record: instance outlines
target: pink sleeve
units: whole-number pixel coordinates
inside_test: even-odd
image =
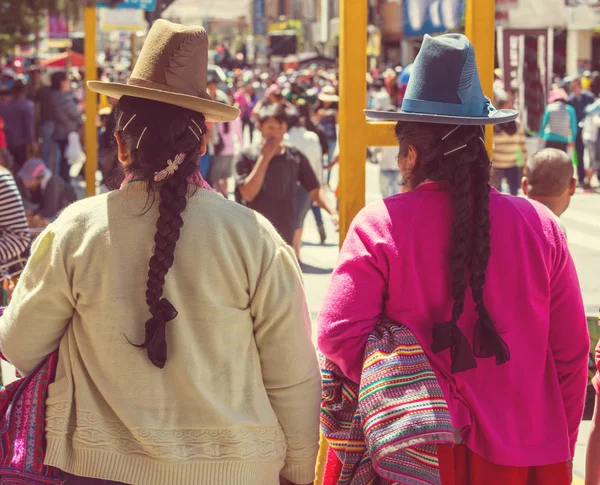
[[[340,367],[344,374],[355,382],[360,382],[364,350],[368,336],[374,329],[381,315],[387,281],[387,260],[381,247],[385,243],[377,233],[380,228],[367,224],[360,224],[363,218],[359,215],[351,227],[341,251],[337,267],[332,277],[319,318],[318,341],[319,348],[324,355]]]
[[[556,244],[550,286],[551,296],[549,342],[557,372],[567,419],[571,451],[573,457],[579,428],[583,413],[587,384],[590,343],[587,323],[578,276],[564,236],[557,224],[553,222],[554,239]]]
[[[593,379],[592,378],[592,383],[596,392],[596,393],[600,394],[600,340],[599,340],[595,350],[595,361],[596,367],[598,370]]]

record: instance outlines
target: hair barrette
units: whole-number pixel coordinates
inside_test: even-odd
[[[122,130],[123,131],[125,131],[129,124],[136,118],[137,114],[134,114],[130,119],[125,125]]]
[[[454,149],[444,153],[444,156],[446,156],[462,149],[468,146],[465,144],[463,145],[458,147]]]
[[[195,120],[192,119],[191,121],[192,121],[198,130],[201,136],[202,135],[204,134],[203,131]]]
[[[136,147],[136,149],[139,149],[142,139],[147,129],[145,126],[138,140]]]
[[[200,140],[200,136],[193,130],[191,126],[188,125],[188,129],[192,132],[197,139],[199,142]]]
[[[442,138],[442,140],[444,140],[450,136],[453,133],[460,128],[460,125],[458,125],[450,131],[445,135]]]
[[[168,160],[166,168],[158,172],[155,172],[154,177],[154,181],[160,182],[170,177],[177,171],[179,167],[184,161],[186,157],[186,153],[179,153],[174,160]]]

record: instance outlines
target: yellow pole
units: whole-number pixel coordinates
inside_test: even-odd
[[[474,47],[476,54],[477,65],[481,83],[483,90],[487,97],[493,101],[493,90],[495,59],[495,51],[494,47],[495,35],[495,0],[467,0],[466,6],[465,23],[465,34],[470,40]],[[493,136],[493,129],[486,129],[486,146],[490,155],[492,150]]]
[[[86,166],[85,164],[86,196],[92,196],[96,194],[96,173],[98,162],[97,155],[98,151],[97,130],[97,107],[96,94],[87,89],[85,101],[85,113],[86,117],[85,128]],[[97,76],[96,53],[96,6],[85,6],[84,11],[85,37],[84,43],[85,63],[85,81],[96,80]],[[87,5],[94,5],[94,2]]]
[[[365,116],[363,112],[367,102],[367,85],[366,81],[367,63],[366,53],[367,49],[367,0],[349,0],[340,2],[340,105],[339,114],[340,136],[339,144],[340,174],[340,240],[344,239],[353,218],[365,205],[365,168],[367,142],[365,128]]]

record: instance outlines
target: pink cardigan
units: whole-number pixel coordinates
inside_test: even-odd
[[[493,189],[490,202],[491,234],[491,253],[484,290],[485,302],[498,330],[510,348],[511,361],[498,367],[493,359],[477,359],[477,369],[451,374],[449,350],[435,355],[431,350],[433,324],[450,320],[452,304],[449,263],[452,208],[449,186],[444,183],[427,183],[408,193],[395,196],[369,206],[357,216],[346,239],[319,318],[319,349],[354,381],[359,381],[366,340],[382,313],[410,328],[424,348],[437,375],[449,405],[455,428],[461,429],[465,444],[475,453],[496,464],[511,466],[538,466],[566,461],[573,457],[586,393],[589,337],[578,278],[564,235],[546,208],[524,199],[502,195]],[[477,313],[469,290],[459,325],[472,343]]]

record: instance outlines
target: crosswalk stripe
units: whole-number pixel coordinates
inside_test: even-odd
[[[567,228],[567,234],[568,242],[569,246],[577,246],[591,250],[596,252],[600,251],[600,237],[594,236],[588,233],[571,228]]]
[[[585,224],[595,227],[600,228],[600,218],[595,214],[591,213],[587,210],[586,212],[570,208],[561,218],[567,223],[571,221],[578,223]]]

